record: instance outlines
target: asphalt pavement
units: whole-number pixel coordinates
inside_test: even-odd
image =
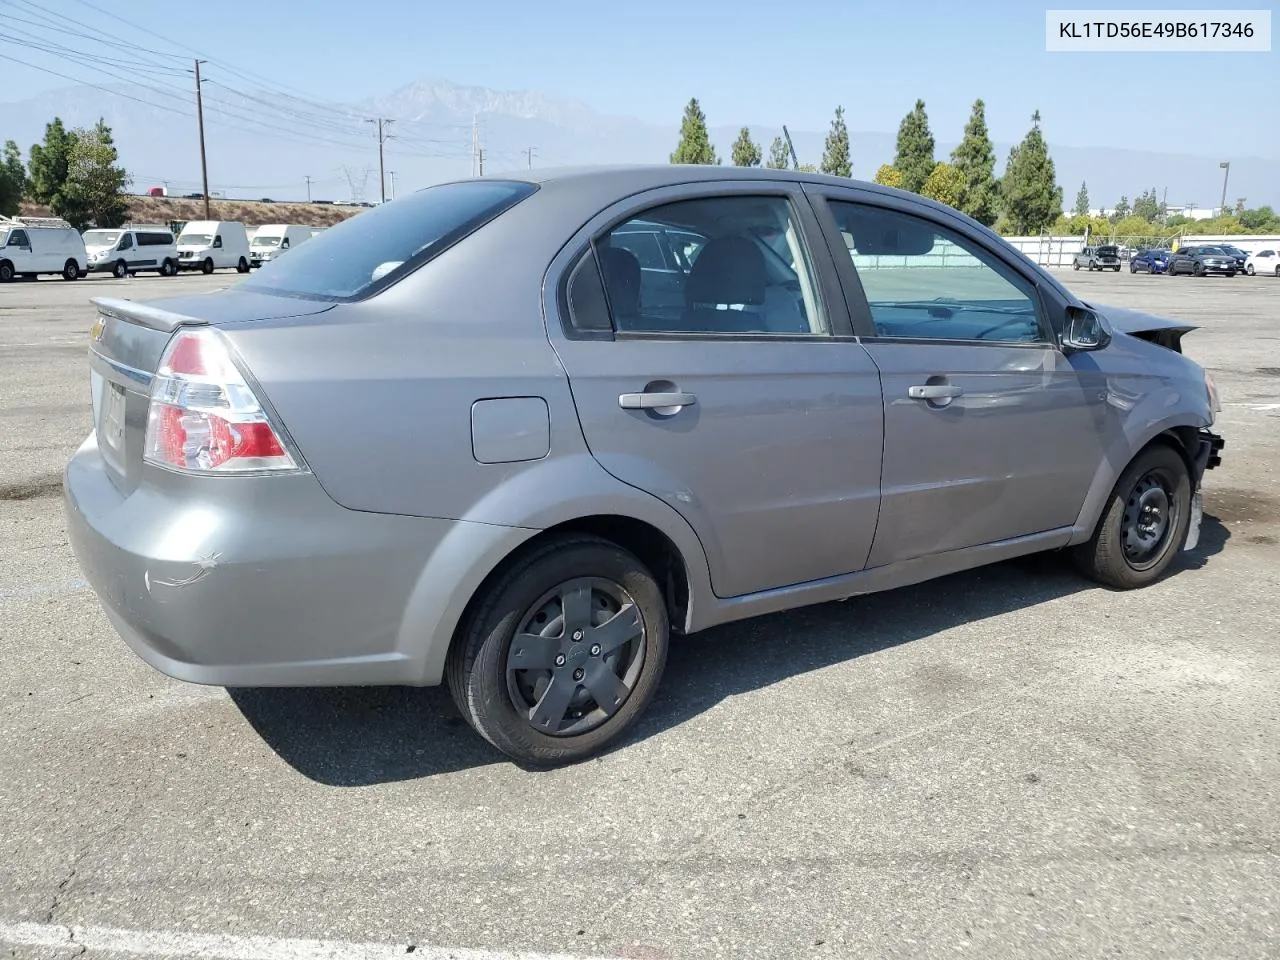
[[[0,957],[187,957],[632,957],[1274,957],[1280,954],[1280,643],[1280,279],[1177,278],[1063,272],[1058,276],[1086,297],[1199,322],[1183,346],[1215,375],[1223,397],[1224,465],[1208,475],[1202,541],[1166,580],[1140,592],[1112,593],[1078,578],[1056,557],[1028,558],[889,593],[721,627],[676,646],[658,700],[620,749],[577,767],[533,774],[505,761],[465,726],[442,689],[236,690],[191,686],[165,678],[131,655],[104,619],[67,546],[60,503],[60,468],[90,428],[86,346],[93,294],[142,298],[236,283],[237,275],[24,282],[0,287]]]

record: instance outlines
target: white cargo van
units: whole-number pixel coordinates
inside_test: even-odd
[[[76,280],[87,272],[87,257],[84,243],[79,232],[64,220],[57,218],[20,217],[16,218],[0,217],[0,282],[7,282],[21,276],[35,276],[39,274],[59,274],[68,280]]]
[[[257,267],[278,257],[288,250],[310,239],[313,234],[312,228],[295,224],[271,224],[257,227],[250,240],[251,260],[252,266]]]
[[[185,270],[200,270],[207,274],[216,269],[234,268],[242,274],[250,270],[250,250],[246,228],[242,222],[188,221],[177,238],[178,260],[179,268]]]
[[[164,276],[174,276],[178,271],[178,253],[173,233],[167,226],[151,225],[131,225],[116,229],[91,229],[82,234],[87,253],[90,272],[108,271],[119,278],[143,271],[155,271]]]

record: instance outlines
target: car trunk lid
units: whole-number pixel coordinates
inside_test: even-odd
[[[219,296],[199,295],[143,303],[113,298],[92,298],[97,314],[91,333],[89,356],[93,430],[109,478],[125,494],[137,488],[142,474],[144,445],[151,386],[163,352],[172,334],[180,328],[283,318],[319,313],[332,308],[332,303],[234,291],[228,291]]]

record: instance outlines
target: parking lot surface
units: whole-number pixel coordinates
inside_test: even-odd
[[[59,470],[90,428],[86,352],[92,294],[144,298],[235,284],[237,276],[40,281],[0,287],[0,957],[231,956],[503,956],[499,951],[607,957],[983,956],[1274,957],[1280,953],[1280,642],[1280,282],[1269,278],[1196,279],[1064,272],[1059,276],[1089,301],[1130,306],[1203,324],[1183,345],[1214,374],[1223,397],[1224,464],[1207,475],[1203,539],[1166,580],[1141,592],[1113,593],[1088,584],[1053,556],[1008,563],[908,589],[722,627],[676,646],[657,702],[618,751],[578,767],[533,774],[505,761],[465,726],[442,689],[228,690],[179,684],[143,665],[114,634],[82,580],[63,533]]]

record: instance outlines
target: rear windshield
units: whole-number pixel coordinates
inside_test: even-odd
[[[341,302],[361,299],[386,288],[537,190],[535,184],[496,180],[474,180],[432,186],[395,201],[366,210],[330,228],[290,252],[290,257],[271,260],[251,279],[243,281],[239,287],[271,293]]]

